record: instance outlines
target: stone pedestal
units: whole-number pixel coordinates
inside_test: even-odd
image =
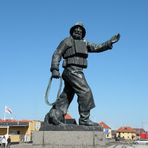
[[[105,144],[104,139],[104,135],[102,129],[99,127],[94,127],[82,126],[74,125],[60,126],[56,126],[50,125],[43,128],[42,131],[38,131],[33,133],[33,148],[103,148]]]

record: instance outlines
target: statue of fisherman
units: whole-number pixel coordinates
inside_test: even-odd
[[[55,102],[50,110],[45,117],[45,120],[50,124],[58,125],[60,124],[64,124],[64,116],[67,112],[69,106],[73,99],[75,94],[77,95],[78,109],[80,117],[79,120],[79,125],[92,126],[96,126],[99,124],[90,120],[90,112],[95,106],[93,95],[91,90],[84,75],[83,70],[83,69],[87,68],[87,61],[88,53],[99,53],[107,50],[111,50],[113,46],[113,44],[117,42],[120,38],[120,34],[118,34],[114,35],[111,39],[106,41],[106,42],[100,44],[96,44],[88,42],[89,41],[84,40],[84,38],[86,34],[86,30],[83,24],[79,22],[70,28],[70,36],[61,41],[54,53],[52,57],[51,66],[50,70],[52,74],[52,78],[60,78],[59,67],[61,59],[63,58],[63,65],[64,70],[62,74],[62,77],[64,81],[64,87],[62,92]]]

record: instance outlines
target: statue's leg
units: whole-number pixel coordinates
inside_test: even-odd
[[[90,110],[95,107],[95,105],[93,97],[92,92],[87,82],[83,73],[84,72],[79,71],[78,72],[70,73],[71,79],[71,85],[72,85],[74,90],[78,97],[79,111],[80,116],[79,123],[80,125],[93,126],[97,126],[98,124],[94,122],[89,119],[90,115]]]
[[[63,91],[59,97],[56,101],[55,106],[56,109],[59,109],[63,112],[64,116],[67,112],[67,111],[70,104],[73,99],[74,95],[74,91],[70,84],[68,82],[64,81],[65,82],[65,86],[63,90]]]
[[[69,106],[72,100],[74,95],[74,91],[72,87],[65,81],[64,80],[65,84],[64,88],[61,94],[54,104],[53,106],[49,112],[45,117],[45,119],[46,123],[50,124],[54,124],[56,125],[65,123],[64,122],[64,116],[67,112]]]

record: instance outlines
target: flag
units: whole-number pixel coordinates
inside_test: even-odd
[[[6,106],[5,107],[5,112],[11,114],[12,114],[12,112],[11,108],[10,108]]]

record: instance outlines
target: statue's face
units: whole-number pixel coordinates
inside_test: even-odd
[[[78,40],[82,39],[82,32],[83,34],[82,28],[78,26],[79,27],[76,27],[73,31],[72,36],[73,38]]]

